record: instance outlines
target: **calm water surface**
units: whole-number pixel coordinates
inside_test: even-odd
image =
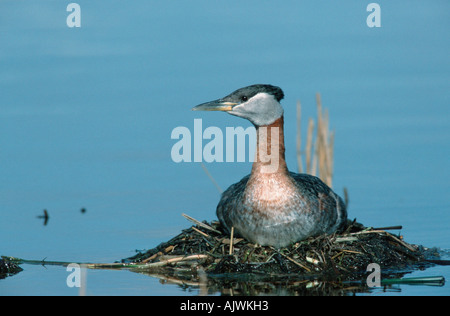
[[[64,1],[23,1],[1,0],[0,9],[0,254],[28,259],[85,262],[111,262],[133,255],[135,251],[154,247],[190,225],[180,214],[186,213],[198,219],[214,220],[219,194],[198,163],[173,163],[170,154],[174,142],[169,136],[175,127],[185,126],[192,130],[195,118],[203,118],[203,127],[249,126],[249,122],[221,113],[199,113],[189,111],[193,105],[223,96],[237,88],[254,83],[269,83],[281,86],[286,94],[283,104],[285,108],[287,163],[295,171],[296,101],[302,101],[303,135],[308,117],[315,117],[315,92],[321,92],[323,105],[329,109],[332,126],[336,131],[334,189],[341,193],[346,186],[350,194],[349,216],[371,226],[403,225],[402,234],[408,242],[449,249],[450,203],[448,199],[450,171],[450,66],[449,57],[450,6],[448,1],[410,1],[406,4],[380,0],[382,28],[369,28],[366,24],[366,3],[359,1],[285,1],[281,4],[270,1],[193,1],[185,2],[135,1],[126,4],[122,1],[78,1],[81,7],[81,28],[69,28],[65,22],[68,14]],[[87,273],[87,295],[197,295],[199,290],[181,290],[177,285],[161,285],[158,279],[125,271],[91,271]],[[23,265],[24,271],[15,276],[0,281],[0,295],[77,295],[79,290],[66,287],[67,273],[63,267]],[[206,166],[223,189],[250,172],[251,163],[211,163]],[[449,286],[439,287],[398,286],[391,291],[370,293],[380,295],[449,295]],[[450,279],[449,268],[436,267],[415,272],[411,276],[442,275]],[[36,217],[48,209],[50,219],[46,226]]]

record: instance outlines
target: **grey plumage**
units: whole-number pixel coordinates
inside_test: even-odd
[[[298,192],[298,196],[294,197],[288,204],[277,206],[276,214],[281,218],[277,219],[272,215],[269,220],[258,212],[254,212],[255,205],[246,190],[250,175],[248,175],[224,191],[216,211],[218,218],[227,231],[231,232],[231,227],[235,226],[235,231],[250,241],[263,245],[271,245],[279,247],[283,247],[306,238],[323,234],[330,234],[345,228],[347,217],[346,206],[342,199],[317,177],[311,175],[288,172]],[[292,213],[287,216],[287,212]]]

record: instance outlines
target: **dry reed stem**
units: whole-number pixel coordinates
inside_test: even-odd
[[[349,235],[356,235],[367,234],[376,233],[381,234],[387,236],[405,247],[409,250],[413,252],[415,252],[418,250],[416,249],[407,243],[398,238],[391,234],[383,230],[365,230],[363,231],[362,231],[354,233],[350,233]]]
[[[229,238],[224,238],[222,239],[221,240],[222,244],[229,245],[231,244],[231,239]],[[246,240],[242,238],[235,238],[234,236],[233,241],[233,245],[235,245],[241,242],[242,241]]]
[[[348,237],[338,237],[335,239],[335,243],[346,242],[353,242],[359,240],[355,237],[350,237],[350,236]]]
[[[317,150],[314,149],[313,152],[312,160],[312,164],[311,175],[317,176],[317,165],[318,161],[317,154]],[[316,137],[314,144],[314,148],[317,148],[318,146],[318,138]]]
[[[350,202],[349,197],[348,190],[345,186],[344,189],[344,198],[345,204],[348,210],[349,202]]]
[[[387,233],[386,233],[390,238],[399,243],[405,247],[409,250],[413,252],[414,252],[418,250],[412,247],[412,246],[391,234]]]
[[[148,263],[148,262],[153,260],[157,258],[156,257],[160,256],[161,255],[163,254],[160,252],[158,253],[157,253],[153,255],[142,261],[142,263]]]
[[[233,246],[234,230],[234,225],[231,229],[230,243],[229,254],[230,255],[232,255],[233,251]]]
[[[202,254],[194,254],[196,255],[186,256],[181,256],[157,262],[152,263],[140,264],[135,266],[136,268],[145,269],[151,268],[162,267],[170,264],[188,261],[195,260],[205,259],[208,258],[208,255]]]
[[[305,151],[306,157],[306,169],[307,173],[312,174],[312,165],[311,158],[312,146],[312,142],[314,127],[314,120],[310,118],[308,124],[307,140],[306,147],[306,153]]]
[[[319,162],[319,176],[328,186],[332,187],[332,161],[331,157],[332,153],[330,146],[329,117],[328,110],[323,111],[326,113],[322,113],[322,107],[321,98],[319,93],[317,93],[316,96],[318,118],[317,139],[317,145],[316,149]]]
[[[215,186],[221,195],[223,193],[223,189],[222,189],[214,178],[206,167],[204,163],[202,161],[201,164],[202,168],[207,175]]]
[[[323,154],[323,148],[322,148],[324,140],[327,137],[323,135],[324,130],[323,126],[322,107],[320,95],[318,92],[316,95],[317,117],[317,128],[316,147],[315,149],[318,161],[319,175],[321,177],[324,182],[326,182],[324,178],[324,160],[325,156]]]
[[[278,253],[284,257],[298,266],[309,272],[311,272],[311,270],[307,267],[301,264],[300,262],[296,261],[290,257],[286,255],[281,252],[276,251],[278,252],[276,253]]]
[[[343,252],[344,252],[356,254],[362,254],[362,253],[358,251],[354,251],[345,249],[340,250]]]
[[[303,173],[303,164],[301,152],[301,106],[300,101],[297,101],[297,157],[298,169],[299,173]]]
[[[206,237],[210,237],[209,235],[201,231],[193,226],[192,225],[192,229],[198,233]]]
[[[182,213],[182,216],[186,218],[188,220],[192,222],[201,227],[206,229],[220,234],[220,231],[219,231],[204,223],[197,220],[186,214]]]
[[[329,137],[328,153],[329,161],[329,168],[331,180],[334,173],[334,142],[335,132],[334,130],[330,132]]]
[[[321,262],[319,260],[309,257],[305,257],[306,261],[315,265],[317,265]]]

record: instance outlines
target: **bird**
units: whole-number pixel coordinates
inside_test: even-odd
[[[256,127],[256,151],[250,174],[246,176],[223,192],[217,206],[216,213],[220,223],[228,233],[232,231],[251,242],[264,246],[272,246],[280,249],[307,238],[341,231],[345,228],[347,221],[347,211],[345,203],[334,191],[317,177],[312,175],[292,172],[288,170],[285,159],[284,130],[284,111],[280,102],[284,97],[284,93],[281,88],[268,84],[255,84],[238,89],[222,98],[195,106],[192,111],[223,111],[229,114],[246,119]]]

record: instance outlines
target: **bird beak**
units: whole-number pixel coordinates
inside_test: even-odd
[[[238,103],[231,102],[225,101],[219,99],[219,100],[212,101],[204,103],[203,103],[192,108],[193,111],[231,111]]]

